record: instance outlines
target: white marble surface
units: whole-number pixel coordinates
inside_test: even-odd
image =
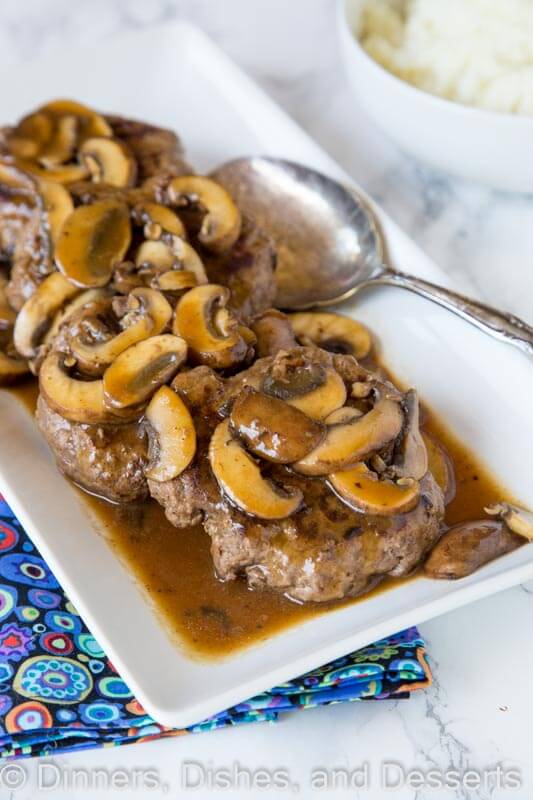
[[[38,760],[23,764],[29,776],[25,788],[13,793],[0,789],[0,798],[32,798],[52,796],[58,800],[87,797],[214,797],[225,792],[204,787],[187,791],[179,775],[185,761],[198,761],[209,767],[230,767],[236,762],[250,770],[288,768],[301,796],[381,798],[385,792],[379,774],[384,762],[398,762],[406,769],[474,770],[488,786],[442,790],[401,786],[388,793],[399,800],[425,800],[429,798],[527,798],[533,796],[533,759],[531,747],[532,696],[529,675],[533,661],[533,585],[514,589],[421,626],[428,641],[436,679],[433,688],[406,701],[358,704],[293,714],[276,726],[260,725],[130,747],[60,757],[54,762],[66,771],[62,788],[37,790]],[[499,304],[533,321],[533,295],[530,278],[533,260],[533,198],[500,194],[433,174],[403,154],[366,121],[354,101],[343,74],[336,37],[333,0],[54,0],[2,0],[0,7],[0,69],[61,48],[66,41],[83,43],[176,16],[197,22],[287,110],[378,200],[398,223],[451,275],[466,275],[480,297]],[[139,790],[104,791],[73,788],[71,769],[102,769],[109,777],[118,769],[158,770],[162,785],[150,792],[138,777]],[[355,768],[368,763],[368,777],[363,788],[322,792],[308,786],[312,769]],[[522,789],[498,788],[487,777],[496,766],[520,772]],[[297,793],[295,785],[289,790],[231,790],[231,797],[288,797]]]

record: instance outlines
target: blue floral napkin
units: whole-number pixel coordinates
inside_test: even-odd
[[[0,758],[13,758],[100,746],[109,747],[156,738],[209,730],[254,721],[275,721],[281,712],[347,701],[409,696],[409,691],[430,686],[431,674],[426,662],[424,643],[415,627],[353,653],[183,730],[170,729],[157,724],[144,710],[109,661],[5,501],[0,495]]]

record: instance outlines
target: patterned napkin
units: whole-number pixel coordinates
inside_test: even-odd
[[[208,730],[254,721],[276,721],[280,712],[354,700],[409,696],[409,691],[430,686],[431,674],[426,662],[424,643],[415,627],[353,653],[183,730],[171,729],[159,725],[147,714],[118,674],[66,595],[5,501],[0,495],[0,758],[11,758],[38,755],[97,746],[107,747]]]

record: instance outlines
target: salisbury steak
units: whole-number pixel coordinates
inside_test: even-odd
[[[272,240],[261,231],[249,218],[243,217],[241,234],[230,250],[220,255],[215,255],[199,247],[206,269],[207,275],[210,282],[227,286],[231,292],[230,304],[243,321],[248,321],[254,316],[270,308],[274,301],[276,289],[274,274],[276,258],[275,250]]]
[[[179,527],[202,520],[212,540],[211,552],[217,573],[224,581],[244,576],[251,587],[268,586],[301,601],[328,601],[365,592],[386,575],[403,576],[414,570],[437,540],[444,509],[442,494],[432,475],[427,471],[420,477],[417,501],[400,513],[364,513],[349,506],[332,491],[327,476],[313,477],[297,473],[298,464],[288,465],[259,459],[262,476],[277,485],[281,499],[296,498],[295,511],[284,518],[265,519],[244,510],[242,497],[229,499],[227,488],[216,479],[209,456],[209,443],[224,418],[231,414],[236,398],[248,393],[269,391],[271,397],[288,396],[288,385],[298,383],[302,388],[308,376],[324,368],[340,377],[346,390],[345,405],[353,416],[364,419],[372,393],[403,404],[404,398],[393,386],[365,370],[350,356],[332,355],[316,348],[296,348],[258,361],[248,370],[225,381],[205,367],[178,375],[173,385],[191,411],[199,435],[195,461],[178,478],[162,483],[149,481],[150,493],[164,506],[168,519]],[[407,426],[394,443],[387,443],[369,457],[368,462],[392,475],[398,463],[398,453]],[[272,446],[277,447],[283,435],[279,427]],[[357,395],[367,394],[364,398],[351,396],[352,385],[357,384]],[[402,487],[408,488],[410,479],[401,478]],[[253,487],[250,502],[254,502]]]
[[[304,501],[300,510],[288,519],[268,523],[248,517],[227,502],[220,504],[206,515],[204,525],[212,540],[211,550],[216,570],[222,579],[231,579],[244,574],[251,587],[266,586],[279,590],[300,601],[326,601],[356,595],[368,590],[386,575],[405,576],[414,570],[439,537],[439,522],[443,515],[442,495],[430,473],[422,481],[422,499],[413,511],[388,517],[376,516],[355,512],[339,500],[320,479],[301,479],[277,467],[270,474],[285,486],[300,489],[303,493]]]
[[[39,426],[54,454],[60,470],[87,491],[115,502],[128,502],[144,499],[148,494],[144,471],[147,459],[145,438],[137,423],[118,425],[88,425],[69,421],[51,409],[41,395],[37,402],[36,418]]]

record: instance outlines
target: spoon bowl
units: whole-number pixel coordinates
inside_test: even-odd
[[[256,156],[227,162],[212,173],[212,177],[228,190],[244,213],[248,215],[273,238],[277,249],[276,281],[277,285],[276,307],[287,310],[299,310],[342,302],[357,292],[373,285],[393,285],[413,292],[441,305],[497,339],[513,344],[529,355],[533,355],[533,328],[519,318],[414,276],[394,270],[384,263],[383,240],[372,211],[356,191],[304,165],[277,158]]]
[[[337,303],[350,297],[357,289],[360,282],[370,278],[381,270],[383,258],[381,237],[373,217],[361,198],[351,194],[342,185],[328,177],[294,162],[270,158],[240,158],[221,166],[212,176],[227,189],[241,208],[274,239],[277,251],[276,281],[277,285],[276,304],[278,308],[297,310]]]

